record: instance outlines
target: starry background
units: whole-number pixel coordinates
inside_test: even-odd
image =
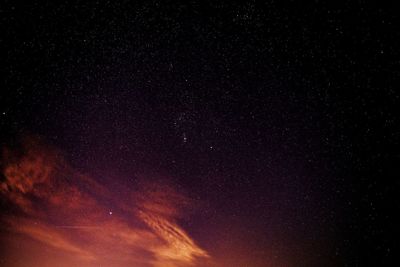
[[[234,247],[237,254],[226,266],[268,266],[268,257],[287,260],[289,266],[389,266],[397,248],[393,235],[397,229],[393,214],[398,212],[399,202],[394,200],[399,190],[398,174],[399,144],[398,117],[394,114],[400,95],[395,83],[399,76],[399,16],[393,7],[374,6],[361,1],[346,2],[332,7],[316,0],[313,4],[279,3],[271,2],[261,5],[251,1],[241,4],[224,1],[214,3],[155,1],[116,1],[92,2],[72,1],[68,4],[34,3],[17,5],[12,1],[7,1],[0,7],[2,79],[0,120],[2,146],[11,144],[22,134],[35,134],[63,150],[68,160],[77,168],[101,177],[113,177],[113,182],[129,183],[137,173],[166,176],[178,187],[188,191],[202,203],[202,207],[182,223],[185,229],[216,258],[221,258]]]

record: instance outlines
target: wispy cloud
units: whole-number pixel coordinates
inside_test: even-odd
[[[179,192],[173,186],[162,183],[143,183],[132,190],[130,195],[122,197],[94,179],[75,170],[65,161],[60,152],[32,138],[27,138],[22,143],[22,149],[18,151],[4,149],[2,160],[2,169],[5,179],[1,182],[0,191],[2,198],[12,207],[2,217],[2,225],[9,233],[21,235],[25,238],[35,240],[46,249],[62,251],[66,257],[78,258],[82,262],[82,266],[110,262],[116,267],[131,264],[135,266],[190,266],[195,264],[198,258],[209,258],[208,253],[198,245],[179,224],[179,218],[185,215],[182,209],[192,206],[191,199]],[[109,209],[112,205],[114,212]]]

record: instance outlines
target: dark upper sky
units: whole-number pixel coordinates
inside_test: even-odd
[[[395,175],[399,141],[398,118],[394,111],[400,96],[395,84],[399,76],[399,32],[398,16],[394,8],[369,5],[361,1],[332,6],[317,1],[311,4],[256,3],[234,4],[229,1],[216,3],[149,1],[131,3],[127,1],[89,3],[76,1],[67,4],[35,3],[20,5],[8,1],[1,6],[2,85],[0,117],[2,147],[11,147],[27,136],[38,136],[48,145],[57,147],[74,172],[85,173],[120,197],[102,202],[104,195],[96,192],[94,199],[109,209],[122,208],[127,199],[122,191],[137,191],[138,183],[155,179],[164,186],[165,181],[178,192],[185,192],[196,204],[189,214],[174,219],[218,266],[342,266],[389,266],[389,260],[395,253],[393,213],[398,209],[398,203],[391,200],[400,188]],[[6,266],[21,266],[12,261],[15,250],[4,255]],[[7,160],[2,159],[3,183],[11,182],[7,175]],[[7,214],[14,214],[13,204],[3,200],[2,205]],[[188,266],[177,262],[167,266]],[[199,266],[212,266],[207,263],[195,263]],[[37,216],[27,211],[25,217]]]

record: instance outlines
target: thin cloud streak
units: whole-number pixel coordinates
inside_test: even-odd
[[[178,221],[184,214],[183,209],[191,205],[191,199],[176,191],[172,186],[161,183],[142,183],[130,196],[122,198],[94,179],[75,170],[65,161],[60,152],[32,138],[26,138],[22,143],[21,151],[3,149],[2,170],[5,180],[0,183],[0,196],[10,204],[11,210],[0,217],[2,226],[7,232],[38,241],[40,245],[47,249],[62,251],[66,257],[74,257],[79,259],[83,265],[99,264],[113,262],[114,266],[124,266],[129,263],[141,266],[192,266],[201,258],[206,259],[211,257],[206,251],[198,246],[186,231],[179,226]],[[107,203],[111,203],[117,212],[111,212]]]

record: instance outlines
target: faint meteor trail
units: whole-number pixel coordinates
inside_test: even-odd
[[[62,226],[58,225],[53,227],[58,228],[75,229],[100,229],[104,227],[96,226],[80,226],[60,225]]]

